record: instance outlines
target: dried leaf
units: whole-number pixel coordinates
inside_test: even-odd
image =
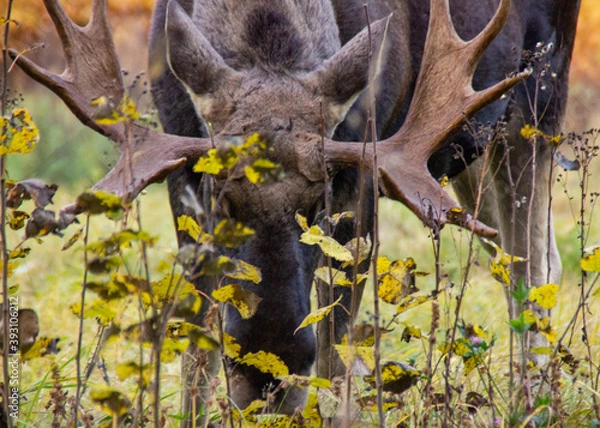
[[[87,212],[92,215],[97,214],[105,213],[110,216],[114,216],[119,214],[122,207],[121,198],[115,195],[100,190],[94,191],[89,189],[77,197],[76,205],[85,212]]]
[[[52,199],[58,187],[54,184],[50,185],[46,185],[42,180],[36,179],[27,179],[14,184],[10,189],[7,195],[7,206],[12,209],[18,208],[24,200],[32,199],[37,209],[38,208],[43,208],[52,203]]]

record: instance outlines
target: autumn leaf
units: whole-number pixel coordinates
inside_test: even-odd
[[[131,402],[124,393],[108,386],[105,386],[98,389],[92,390],[90,394],[92,401],[100,405],[103,411],[115,417],[124,415],[131,407]]]
[[[228,248],[236,248],[243,244],[255,235],[255,231],[239,222],[231,220],[225,219],[219,222],[215,227],[214,232],[214,238],[216,243],[223,245]]]
[[[233,259],[229,259],[233,264],[233,270],[228,271],[225,275],[230,278],[241,280],[250,281],[256,284],[258,284],[262,281],[262,277],[259,269],[256,267],[248,263],[241,260]]]
[[[510,285],[510,278],[511,272],[509,267],[512,263],[525,261],[525,259],[520,257],[514,256],[504,252],[495,242],[481,237],[482,242],[486,243],[495,249],[496,254],[490,261],[490,271],[495,279],[506,286]]]
[[[590,272],[600,272],[600,247],[594,249],[592,254],[588,255],[581,260],[580,265],[582,270]]]
[[[201,228],[194,218],[186,215],[182,215],[177,218],[177,230],[187,232],[190,237],[195,241],[198,241],[200,237],[203,233]]]
[[[239,312],[243,319],[247,319],[251,317],[256,313],[259,304],[263,299],[250,291],[243,288],[236,284],[228,284],[212,292],[213,298],[223,303],[228,303],[235,307]]]
[[[417,369],[407,364],[396,362],[386,362],[381,369],[381,376],[383,384],[383,390],[391,393],[400,394],[416,384],[420,378],[421,372]],[[365,381],[369,383],[374,387],[375,385],[375,375],[364,376]]]
[[[346,272],[325,266],[322,266],[316,270],[314,275],[316,279],[320,280],[327,284],[335,286],[339,286],[352,287],[352,282],[347,277]],[[362,281],[367,276],[359,274],[358,282]]]
[[[138,384],[141,389],[146,389],[150,384],[150,380],[152,372],[152,365],[146,364],[140,366],[138,362],[134,361],[130,361],[122,364],[116,364],[115,371],[120,380],[124,380],[128,378],[133,376],[137,376]]]
[[[295,217],[296,221],[303,231],[306,232],[309,230],[309,226],[308,226],[306,217],[305,217],[298,213],[300,212],[296,212]]]
[[[332,308],[338,305],[341,300],[343,296],[340,296],[335,302],[327,306],[318,309],[308,314],[302,322],[294,332],[294,334],[299,330],[308,326],[316,323],[320,321],[327,316],[331,312]]]
[[[373,370],[375,366],[374,347],[372,346],[359,346],[336,344],[334,347],[345,366],[350,369],[353,374],[363,374],[368,373]]]
[[[529,291],[529,300],[536,303],[541,307],[545,309],[551,309],[555,307],[557,303],[556,295],[559,290],[559,286],[557,284],[553,284],[549,283],[538,287],[532,286]]]
[[[277,355],[260,350],[255,353],[248,353],[236,361],[256,368],[261,372],[270,374],[274,377],[284,376],[289,374],[289,369],[281,359]]]
[[[415,271],[417,265],[412,258],[390,262],[386,259],[379,260],[377,266],[379,277],[379,281],[378,296],[387,303],[396,304],[405,297],[418,291],[418,288],[415,287],[415,276],[424,274]]]
[[[10,118],[6,118],[0,117],[0,129],[2,132],[0,135],[0,155],[15,154],[26,154],[32,152],[39,140],[39,131],[34,123],[28,110],[21,108],[17,108],[12,111]]]
[[[241,350],[241,345],[238,344],[235,338],[230,335],[226,333],[223,333],[223,352],[225,356],[234,360],[237,360],[240,354]]]
[[[331,237],[325,236],[323,231],[318,225],[314,225],[301,235],[300,242],[309,245],[318,245],[324,254],[326,256],[342,262],[351,262],[354,258],[352,252],[347,248],[343,246]]]
[[[110,218],[114,218],[120,211],[122,206],[121,198],[113,194],[98,190],[96,191],[88,190],[77,197],[76,204],[80,209],[91,214],[97,214],[106,213]]]

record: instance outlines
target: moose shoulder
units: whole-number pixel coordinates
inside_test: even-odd
[[[368,179],[363,204],[358,204],[360,184],[357,170],[362,164],[373,169],[372,152],[377,147],[379,188],[375,190],[406,205],[429,226],[438,229],[448,221],[508,245],[527,260],[514,270],[530,287],[560,276],[560,264],[547,207],[551,151],[541,140],[532,145],[518,134],[523,126],[530,123],[549,136],[561,133],[569,65],[580,1],[564,0],[431,0],[372,0],[367,12],[360,1],[158,0],[153,17],[150,58],[152,90],[164,133],[137,126],[105,125],[95,123],[89,100],[105,95],[117,104],[125,93],[107,21],[105,0],[95,0],[90,24],[82,29],[71,22],[56,0],[44,0],[66,47],[67,71],[57,77],[11,50],[23,70],[58,94],[82,122],[120,144],[122,155],[116,166],[97,186],[131,200],[146,186],[167,176],[173,215],[193,214],[181,200],[188,187],[197,192],[201,203],[218,191],[218,203],[211,215],[217,219],[231,218],[252,228],[256,234],[239,248],[221,251],[260,268],[262,283],[237,282],[262,298],[254,317],[243,319],[235,308],[227,307],[226,330],[241,346],[241,354],[263,351],[278,355],[293,374],[308,375],[316,359],[319,376],[331,377],[344,371],[340,362],[329,360],[331,346],[345,335],[350,320],[347,311],[335,309],[333,332],[329,323],[320,323],[317,338],[311,329],[295,330],[310,310],[310,289],[320,255],[314,248],[302,244],[295,214],[301,211],[311,223],[322,223],[327,200],[333,212],[360,210],[362,236],[372,231],[372,200],[376,195]],[[247,137],[258,132],[269,144],[268,158],[283,167],[285,175],[270,185],[256,186],[244,178],[210,181],[193,172],[192,164],[211,148]],[[186,412],[200,408],[219,363],[217,353],[192,350],[184,357]],[[277,388],[278,380],[249,366],[231,363],[231,399],[241,408]],[[483,144],[461,128],[466,117],[485,123],[506,122],[506,143]],[[305,402],[305,391],[295,388],[277,393],[271,404],[274,410],[289,413]],[[473,214],[448,215],[458,205],[435,180],[444,175],[456,178],[459,201]],[[531,72],[525,51],[534,52],[539,45],[546,46],[544,72],[520,84]],[[355,224],[348,222],[337,226],[333,236],[343,243],[355,235]],[[356,290],[357,296],[343,295],[342,306],[355,311],[362,290]],[[484,195],[474,192],[484,174],[491,185]],[[200,278],[195,286],[208,294],[215,284]],[[319,304],[329,304],[331,295],[320,288]],[[486,149],[489,169],[475,158]],[[209,308],[205,306],[194,321],[201,324]],[[179,234],[180,245],[190,243],[189,235]],[[547,91],[536,91],[541,80],[547,81]],[[532,201],[517,208],[514,200]],[[74,204],[66,209],[76,213],[80,208]],[[330,176],[330,187],[324,188],[326,174]],[[374,144],[351,144],[365,139]],[[498,207],[513,206],[513,213]]]

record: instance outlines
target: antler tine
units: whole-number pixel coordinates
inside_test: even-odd
[[[398,132],[388,139],[377,143],[381,189],[385,195],[406,205],[424,222],[433,227],[440,227],[449,222],[471,230],[482,236],[493,237],[498,233],[461,210],[459,206],[430,174],[427,168],[428,159],[463,123],[477,111],[494,101],[529,75],[527,71],[509,77],[487,89],[477,92],[472,88],[472,78],[480,59],[487,48],[504,25],[510,9],[511,0],[502,0],[493,18],[479,35],[467,43],[461,39],[452,23],[448,0],[431,0],[430,19],[420,70],[410,107],[404,124]],[[358,165],[362,161],[359,152],[348,143],[326,141],[325,156],[329,164]],[[371,148],[368,146],[365,161],[370,162]]]
[[[108,98],[112,110],[123,100],[125,90],[107,15],[107,0],[94,0],[90,20],[84,28],[73,23],[57,0],[43,0],[58,32],[66,58],[66,67],[61,75],[53,74],[13,50],[9,50],[10,55],[28,75],[57,94],[80,120],[85,125],[117,142],[121,153],[116,166],[93,188],[120,195],[125,202],[131,202],[145,187],[154,182],[163,180],[171,171],[180,166],[189,158],[197,158],[211,148],[211,140],[186,138],[161,133],[130,123],[120,123],[105,125],[98,124],[92,101],[101,96]],[[81,208],[74,204],[64,208],[65,212],[73,214],[80,212]]]
[[[119,64],[107,19],[107,0],[98,0],[94,2],[92,16],[88,25],[82,28],[73,23],[57,0],[44,0],[45,6],[57,29],[66,58],[66,68],[60,76],[51,73],[22,56],[16,50],[9,50],[9,54],[28,75],[58,95],[83,124],[115,141],[124,140],[120,127],[100,126],[94,119],[95,115],[91,101],[96,98],[103,96],[107,98],[114,104],[119,104],[125,92]]]

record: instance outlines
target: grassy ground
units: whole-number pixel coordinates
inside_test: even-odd
[[[27,399],[22,405],[22,426],[43,425],[52,419],[52,409],[43,408],[51,399],[50,361],[61,367],[63,386],[73,396],[78,318],[72,314],[71,305],[79,302],[83,277],[83,245],[79,243],[65,251],[60,251],[66,240],[81,226],[70,226],[64,238],[53,236],[45,237],[41,244],[30,239],[26,245],[31,247],[31,254],[16,270],[11,282],[19,285],[20,306],[34,308],[41,319],[41,336],[60,337],[60,351],[55,355],[29,361],[23,366],[21,387]],[[40,128],[42,139],[36,153],[19,160],[10,159],[9,168],[11,178],[16,180],[36,176],[61,185],[54,204],[61,207],[105,173],[106,165],[114,161],[112,145],[74,123],[54,98],[34,96],[25,100]],[[498,338],[491,354],[492,370],[506,394],[507,382],[503,382],[508,366],[508,316],[503,286],[493,280],[488,269],[488,254],[476,244],[476,262],[471,274],[461,317],[466,323],[479,324]],[[559,302],[553,313],[553,324],[561,335],[575,311],[580,278],[576,202],[565,196],[561,185],[556,185],[554,205],[557,238],[564,265],[564,276],[558,296]],[[414,258],[420,271],[433,272],[435,263],[428,231],[409,211],[396,202],[381,200],[381,253],[392,259]],[[162,261],[170,261],[177,250],[165,184],[153,186],[139,198],[142,225],[145,230],[159,238],[149,254],[150,273],[153,279],[163,275]],[[383,360],[412,361],[422,367],[426,353],[426,339],[403,343],[399,338],[404,322],[428,332],[431,318],[431,304],[426,304],[400,315],[393,334],[385,335],[382,344]],[[454,228],[445,228],[442,234],[441,266],[451,282],[460,283],[468,251],[469,235]],[[133,394],[137,387],[132,380],[123,382],[114,376],[115,364],[128,359],[137,352],[136,346],[127,342],[117,342],[106,347],[100,364],[106,364],[106,371],[96,370],[91,379],[92,385],[104,383],[103,373],[111,374],[110,384]],[[177,413],[179,396],[179,365],[177,361],[163,365],[162,389],[166,414]],[[582,408],[589,408],[590,392],[585,390],[587,383],[565,374],[564,381],[565,402],[573,415]],[[590,344],[595,356],[600,355],[599,299],[594,297],[589,308]],[[85,364],[93,351],[97,339],[98,325],[92,318],[84,322],[83,351],[81,361]],[[91,226],[90,240],[109,235],[120,226],[102,217],[94,217]],[[453,300],[449,295],[439,299],[442,306],[442,330],[453,322]],[[480,377],[474,373],[464,378],[459,377],[468,389],[482,390],[482,381]],[[369,320],[373,302],[371,290],[367,288],[360,319]],[[587,246],[600,244],[600,223],[596,214]],[[433,275],[417,280],[417,286],[425,293],[434,287]],[[584,346],[576,337],[570,349],[575,356],[584,357]],[[568,184],[570,194],[576,194],[578,179],[575,173],[570,173]],[[404,397],[407,402],[419,403],[420,389],[413,389]],[[386,320],[393,318],[395,307],[383,303],[383,315]],[[21,232],[10,232],[9,241],[11,246],[20,241]],[[141,270],[142,265],[133,257],[129,262],[133,271]],[[596,159],[593,174],[600,175],[600,160]],[[84,402],[84,408],[96,409],[90,402]],[[596,180],[595,191],[600,190]]]

